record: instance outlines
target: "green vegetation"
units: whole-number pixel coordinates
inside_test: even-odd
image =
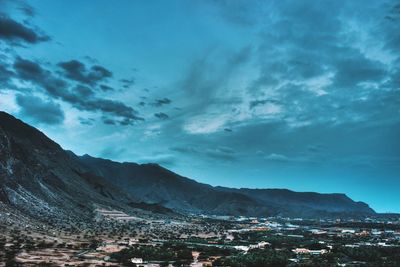
[[[163,263],[166,265],[169,262],[174,262],[179,265],[184,264],[189,264],[192,260],[192,250],[181,244],[176,244],[171,243],[160,246],[136,246],[128,248],[116,253],[111,254],[111,258],[114,259],[125,266],[129,266],[131,258],[141,258],[146,261],[155,261]]]
[[[379,247],[361,246],[363,247],[353,248],[341,247],[333,249],[331,253],[326,255],[325,258],[332,259],[331,262],[338,261],[336,262],[351,261],[356,261],[365,262],[371,266],[375,265],[384,266],[400,266],[400,247]]]
[[[267,267],[272,266],[276,267],[283,266],[287,266],[290,253],[287,251],[278,251],[270,249],[265,250],[260,250],[252,251],[246,254],[239,254],[235,256],[217,259],[213,264],[213,266],[221,266],[242,267]]]

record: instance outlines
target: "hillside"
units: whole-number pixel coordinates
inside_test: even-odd
[[[281,215],[290,216],[330,216],[367,215],[375,213],[366,203],[355,202],[343,194],[300,193],[287,190],[269,189],[235,189],[220,187],[213,187],[181,176],[155,164],[120,163],[85,155],[81,157],[63,149],[41,132],[6,113],[0,111],[0,201],[3,210],[15,210],[27,216],[53,218],[53,220],[71,220],[75,218],[92,218],[94,210],[99,207],[122,210],[128,213],[146,211],[150,214],[157,213],[167,213],[173,210],[180,213],[259,216]]]

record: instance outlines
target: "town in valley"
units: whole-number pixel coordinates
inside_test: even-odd
[[[90,223],[84,222],[77,222],[66,225],[58,225],[53,222],[34,223],[22,220],[16,224],[12,214],[2,214],[0,218],[0,260],[3,266],[153,266],[259,266],[375,266],[380,263],[389,266],[398,266],[400,262],[400,218],[395,215],[381,218],[343,219],[312,219],[273,217],[259,218],[255,217],[198,215],[184,216],[177,215],[167,218],[162,216],[158,218],[130,216],[119,210],[97,209],[94,221]]]

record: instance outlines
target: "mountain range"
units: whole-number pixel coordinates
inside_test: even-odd
[[[117,209],[130,214],[140,214],[144,216],[202,214],[216,215],[253,216],[328,217],[359,216],[370,216],[376,213],[366,203],[354,201],[344,194],[323,194],[311,192],[296,192],[285,189],[258,189],[215,187],[179,175],[157,164],[122,163],[87,155],[79,156],[70,151],[65,150],[37,129],[4,112],[0,112],[0,214],[19,214],[18,216],[47,218],[65,222],[72,220],[92,219],[97,208]]]

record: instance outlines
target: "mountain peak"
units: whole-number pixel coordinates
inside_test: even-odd
[[[39,130],[25,123],[21,120],[5,112],[0,111],[0,129],[9,137],[20,141],[27,145],[29,144],[35,147],[45,147],[49,149],[62,149],[59,145],[50,139],[43,133]]]

